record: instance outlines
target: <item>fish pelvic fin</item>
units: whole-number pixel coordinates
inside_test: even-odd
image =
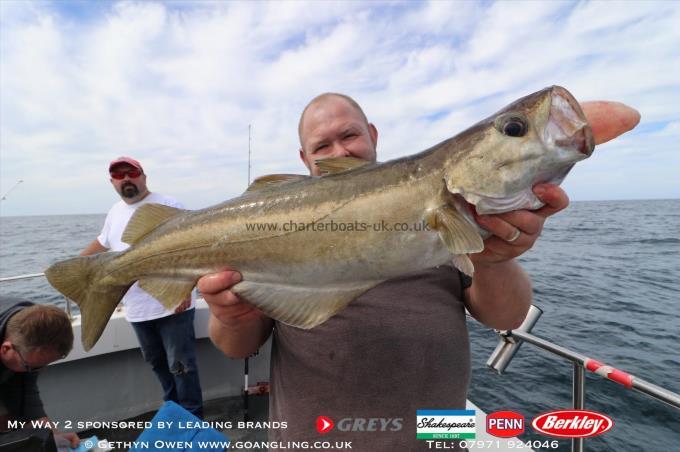
[[[180,278],[145,277],[139,280],[139,286],[155,298],[168,309],[172,309],[189,297],[197,281]]]
[[[134,213],[127,225],[125,230],[121,238],[122,242],[132,245],[137,243],[152,231],[167,220],[183,213],[186,210],[163,205],[150,203],[140,206]]]
[[[267,316],[283,323],[303,329],[310,329],[324,322],[329,318],[344,308],[353,300],[360,295],[381,282],[382,281],[362,282],[338,289],[338,287],[310,287],[242,281],[231,288],[232,292],[242,297],[262,311]]]
[[[437,230],[442,241],[454,256],[453,263],[459,270],[472,277],[474,270],[473,264],[466,255],[468,253],[476,253],[482,251],[484,248],[483,240],[475,226],[471,224],[463,215],[454,208],[448,205],[444,205],[439,207],[430,213],[426,220],[431,229]]]
[[[473,278],[474,272],[474,265],[466,254],[462,254],[460,255],[455,255],[452,261],[453,265],[461,272]]]
[[[120,253],[114,252],[108,252],[90,256],[73,258],[53,264],[44,272],[50,284],[62,294],[76,303],[81,311],[81,341],[85,350],[89,351],[99,339],[116,307],[131,285],[110,286],[99,283],[99,276],[108,263]]]

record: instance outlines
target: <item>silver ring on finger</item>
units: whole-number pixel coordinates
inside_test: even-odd
[[[511,238],[506,240],[506,242],[510,243],[514,242],[520,237],[521,233],[520,229],[519,228],[515,228],[515,231],[512,237]]]

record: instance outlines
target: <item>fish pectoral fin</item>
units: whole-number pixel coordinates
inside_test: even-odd
[[[140,206],[133,214],[121,238],[122,242],[132,245],[137,243],[145,236],[167,220],[184,212],[185,210],[164,205],[151,203]]]
[[[249,186],[246,190],[246,192],[252,192],[279,185],[283,183],[307,179],[311,178],[311,176],[302,175],[296,174],[274,174],[270,175],[267,175],[256,178]]]
[[[372,163],[372,162],[354,157],[339,157],[335,158],[331,158],[318,160],[315,163],[323,175],[334,174],[365,166]]]
[[[427,219],[428,225],[433,229],[437,230],[442,240],[452,254],[457,255],[480,252],[484,247],[483,241],[476,228],[466,220],[462,214],[450,206],[446,205],[439,207],[430,213]]]
[[[190,296],[191,292],[195,286],[196,282],[192,280],[173,278],[151,277],[146,277],[139,280],[139,286],[148,293],[158,300],[162,305],[168,309],[174,308]]]
[[[454,255],[452,262],[455,267],[461,272],[473,278],[474,272],[474,265],[466,254]]]
[[[307,287],[246,281],[242,281],[231,288],[232,292],[242,297],[262,311],[267,316],[283,323],[303,329],[310,329],[324,322],[329,318],[344,308],[354,299],[379,283],[380,281],[359,283],[351,286],[343,287]]]

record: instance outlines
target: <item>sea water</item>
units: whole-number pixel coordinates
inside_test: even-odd
[[[572,202],[568,209],[549,219],[538,243],[519,260],[531,277],[534,287],[534,303],[545,312],[532,332],[536,335],[633,374],[680,394],[680,200]],[[528,441],[552,439],[538,434],[530,427],[531,419],[545,411],[571,407],[571,363],[527,344],[523,345],[503,376],[498,376],[484,365],[498,341],[497,334],[473,321],[469,322],[473,367],[469,398],[486,411],[513,410],[526,417],[526,433],[519,437]],[[680,443],[680,411],[601,377],[587,373],[585,407],[609,415],[615,424],[612,430],[596,438],[585,440],[588,451],[677,451]],[[105,217],[101,215],[0,217],[0,277],[41,272],[53,262],[76,255],[97,237]],[[51,288],[44,278],[0,284],[0,293],[63,306],[64,299]],[[559,450],[569,450],[569,440],[560,440]]]

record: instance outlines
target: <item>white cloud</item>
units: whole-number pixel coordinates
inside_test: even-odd
[[[308,100],[323,91],[340,91],[355,96],[380,131],[379,149],[382,160],[420,151],[460,131],[517,98],[551,84],[563,84],[581,99],[610,98],[638,107],[644,117],[640,130],[601,148],[591,160],[576,167],[565,184],[573,199],[680,196],[667,172],[680,166],[677,152],[680,91],[679,6],[673,2],[578,3],[546,2],[278,2],[146,2],[82,3],[78,12],[59,3],[3,2],[0,6],[0,192],[4,192],[19,179],[26,180],[2,205],[2,214],[104,212],[115,198],[106,174],[106,162],[121,154],[133,154],[146,164],[152,189],[171,194],[195,209],[235,196],[245,188],[247,176],[248,125],[253,124],[253,176],[274,172],[305,172],[296,156],[298,115]],[[651,123],[662,124],[651,131],[645,125]]]

